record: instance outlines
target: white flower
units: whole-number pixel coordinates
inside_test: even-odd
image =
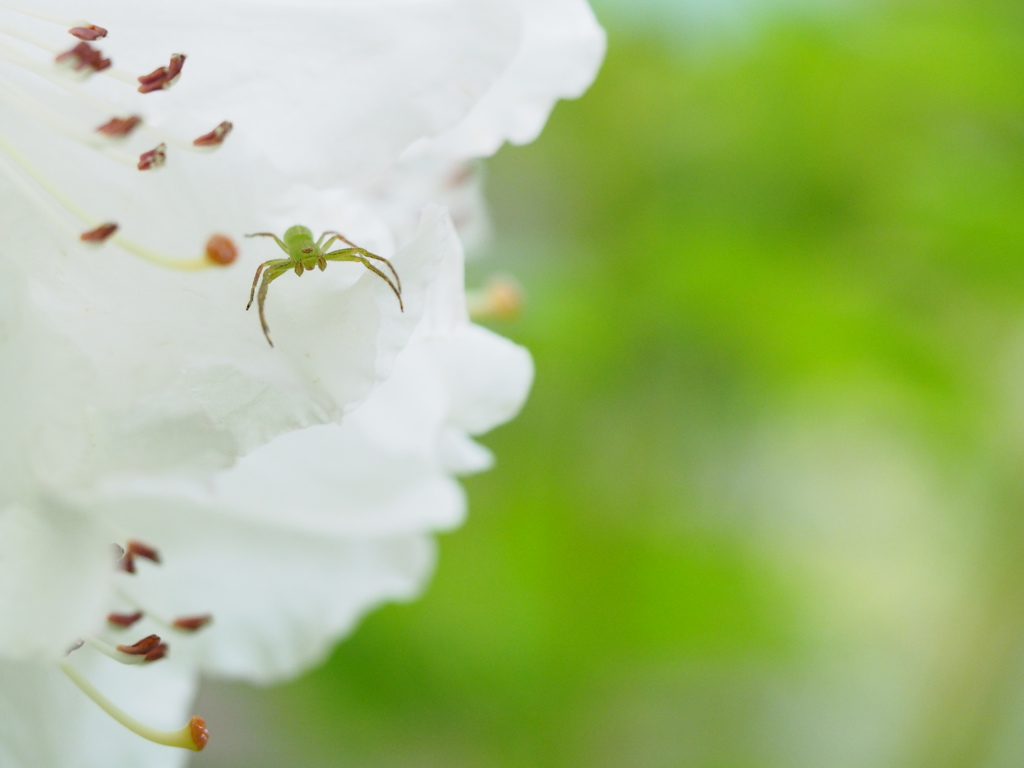
[[[205,486],[140,473],[108,481],[104,490],[105,514],[116,525],[128,526],[142,540],[160,542],[162,565],[140,562],[136,576],[120,575],[125,603],[112,606],[122,612],[143,604],[152,616],[173,617],[203,611],[212,612],[215,622],[192,638],[169,638],[173,648],[159,675],[81,657],[88,675],[109,696],[151,722],[174,724],[187,719],[190,694],[180,686],[198,670],[265,681],[283,678],[322,658],[335,638],[380,600],[410,598],[418,592],[434,561],[430,532],[458,525],[464,513],[464,498],[452,475],[486,468],[489,456],[468,438],[509,418],[519,409],[532,377],[529,356],[520,348],[468,322],[461,300],[461,252],[447,216],[436,210],[425,217],[423,233],[441,236],[444,272],[425,293],[428,305],[412,341],[398,356],[393,375],[344,420],[282,435],[217,475]],[[181,754],[154,746],[96,717],[92,708],[73,708],[75,725],[103,735],[77,742],[74,765],[83,767],[126,764],[175,765]],[[21,749],[13,765],[47,765],[54,748],[47,740],[15,738],[21,732],[33,733],[38,710],[11,707],[10,717],[0,722],[0,745]],[[63,693],[49,668],[17,666],[13,672],[43,688],[45,701],[73,703],[78,692],[67,686]],[[143,618],[125,642],[152,631],[167,635],[158,623]],[[139,694],[140,676],[148,690],[148,698]],[[0,680],[7,680],[7,668],[0,663]]]
[[[167,92],[142,95],[102,72],[67,93],[37,80],[47,61],[22,40],[0,41],[0,126],[0,335],[0,447],[6,468],[0,486],[0,766],[174,765],[182,754],[155,747],[100,715],[52,664],[76,637],[114,637],[100,626],[108,612],[143,606],[146,615],[121,643],[179,617],[211,611],[214,625],[175,644],[170,658],[144,669],[122,667],[84,647],[70,661],[110,697],[146,720],[174,725],[185,716],[198,670],[265,680],[292,674],[317,658],[374,603],[415,595],[433,562],[429,531],[458,524],[465,503],[452,475],[486,467],[488,455],[468,438],[513,416],[530,385],[530,358],[515,346],[469,324],[465,313],[460,244],[445,212],[431,208],[413,233],[410,213],[436,197],[399,155],[429,157],[433,169],[494,149],[463,147],[457,131],[464,118],[496,141],[521,138],[568,88],[559,76],[540,88],[516,88],[525,50],[534,50],[535,3],[491,0],[284,4],[214,1],[158,8],[123,2],[91,3],[116,66],[148,72],[154,51],[189,53],[182,79]],[[402,279],[404,313],[383,280],[355,265],[334,265],[302,281],[289,274],[274,283],[266,309],[277,347],[270,351],[244,301],[256,263],[279,256],[271,242],[247,242],[237,267],[193,273],[153,267],[200,253],[210,235],[282,230],[300,221],[318,230],[341,226],[355,242],[390,258]],[[83,128],[140,110],[156,133],[133,134],[143,152],[157,139],[195,136],[230,118],[236,128],[213,157],[190,155],[172,145],[158,175],[120,166],[92,148]],[[162,552],[162,566],[141,562],[136,577],[114,572],[109,544],[132,539],[153,542]],[[98,252],[76,241],[75,234],[111,219],[122,227]],[[602,41],[585,4],[564,4],[595,41],[582,68],[594,69]],[[79,94],[92,88],[119,111],[94,120],[95,102]],[[383,178],[423,192],[398,192],[382,206]],[[0,10],[5,28],[34,26],[19,15]],[[82,13],[77,3],[52,2],[46,12]],[[41,22],[30,33],[51,40],[53,28]]]

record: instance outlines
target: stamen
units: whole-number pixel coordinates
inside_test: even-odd
[[[6,2],[1,2],[0,7],[12,12],[38,19],[55,24],[62,27],[70,27],[75,28],[82,27],[91,28],[94,26],[87,21],[80,19],[71,19],[46,13],[30,8],[16,6]],[[97,26],[96,29],[102,29]]]
[[[85,640],[79,639],[72,643],[69,647],[64,655],[69,655],[80,648],[85,644]]]
[[[127,548],[122,550],[123,554],[117,565],[123,570],[129,573],[136,573],[135,560],[137,556],[151,561],[158,564],[161,562],[158,551],[156,549],[145,544],[134,540],[129,540]]]
[[[205,248],[206,257],[213,263],[220,266],[226,266],[231,264],[237,259],[238,253],[238,249],[234,242],[226,236],[221,234],[214,234],[208,240]]]
[[[103,57],[101,52],[83,41],[66,51],[57,55],[54,61],[58,64],[66,66],[84,75],[102,71],[109,68],[112,63],[110,59]]]
[[[104,113],[111,114],[119,111],[116,105],[80,88],[75,87],[66,77],[56,76],[50,67],[43,67],[19,50],[0,44],[0,58],[28,70],[68,92],[77,99],[88,102]],[[40,105],[30,96],[22,92],[15,100],[15,104],[56,131],[110,154],[102,144],[91,140],[87,134],[67,126],[66,117]],[[210,132],[194,140],[183,140],[144,124],[144,129],[163,143],[191,151],[206,151],[217,147],[226,137],[233,127],[229,121],[224,121]],[[113,118],[95,131],[102,135],[115,138],[141,124],[141,119],[137,115],[126,118]],[[139,79],[117,68],[108,68],[102,73],[134,85]],[[113,155],[118,161],[135,165],[137,160],[121,155]],[[8,89],[13,89],[13,83],[8,82]],[[180,66],[176,69],[180,74]]]
[[[38,209],[60,228],[73,237],[79,236],[79,232],[72,228],[53,206],[52,201],[40,194],[37,186],[27,183],[6,160],[5,156],[0,152],[0,168],[8,177]],[[20,165],[28,161],[0,136],[0,149]],[[98,225],[96,221],[77,215],[87,225]],[[59,196],[59,190],[51,189],[44,181],[39,184],[52,194],[55,190]],[[61,195],[57,201],[62,203],[70,203],[71,201]],[[82,214],[81,209],[68,209],[73,215]]]
[[[138,611],[129,614],[123,613],[112,613],[108,614],[107,619],[108,623],[119,628],[129,628],[143,617],[143,611]]]
[[[75,26],[68,30],[68,33],[79,39],[87,42],[91,42],[104,37],[108,34],[107,29],[90,24],[83,26]]]
[[[95,129],[95,131],[111,138],[122,138],[127,136],[142,122],[142,118],[136,115],[132,115],[126,118],[121,118],[115,117]]]
[[[148,74],[137,78],[139,85],[138,90],[141,94],[170,88],[179,78],[186,58],[186,54],[172,54],[169,65],[165,67],[160,67]]]
[[[223,121],[211,131],[193,140],[193,145],[197,147],[216,147],[223,143],[224,140],[233,128],[233,124],[229,121]]]
[[[181,617],[174,620],[171,626],[182,631],[193,632],[197,631],[212,622],[213,616],[209,614],[187,617]]]
[[[67,31],[82,41],[67,51],[47,41],[6,25],[0,24],[0,32],[28,43],[55,56],[55,63],[78,73],[83,77],[100,72],[133,86],[139,79],[131,73],[112,67],[111,59],[103,57],[100,51],[90,46],[89,42],[105,37],[107,32],[104,28],[80,22]],[[32,66],[33,71],[37,71],[36,67]]]
[[[212,614],[207,614],[183,616],[172,619],[161,616],[142,604],[131,595],[118,588],[117,593],[121,601],[135,608],[140,614],[144,614],[149,621],[162,626],[169,630],[174,631],[193,633],[211,624],[214,618]]]
[[[509,321],[518,317],[525,302],[522,288],[514,279],[508,276],[498,276],[491,279],[481,290],[473,291],[467,291],[467,307],[472,320],[488,320]]]
[[[60,667],[73,683],[109,715],[130,730],[151,741],[162,745],[200,751],[205,747],[209,739],[209,734],[204,720],[195,715],[184,728],[174,731],[155,729],[128,715],[107,698],[94,686],[67,660],[60,663]]]
[[[147,248],[129,239],[116,236],[111,240],[123,249],[152,263],[160,266],[189,271],[206,269],[215,266],[220,266],[220,263],[208,258],[208,251],[201,256],[190,259],[178,259],[169,257]]]
[[[126,552],[117,563],[117,567],[126,572],[132,574],[136,573],[136,568],[134,558],[127,553]]]
[[[11,160],[55,201],[69,213],[91,228],[101,227],[102,223],[96,220],[64,193],[44,175],[37,171],[23,155],[0,134],[0,171],[6,172],[11,179],[40,210],[73,238],[80,238],[80,232],[70,227],[68,223],[54,208],[50,201],[40,195],[34,185],[29,184],[4,161],[3,153]],[[123,249],[150,262],[160,266],[189,271],[205,269],[222,264],[208,257],[207,253],[191,259],[178,259],[166,256],[143,246],[116,233],[108,239]]]
[[[166,144],[162,143],[153,149],[143,153],[139,156],[139,160],[137,166],[139,170],[147,170],[163,166],[166,162]]]
[[[161,638],[157,635],[151,634],[131,645],[120,644],[115,647],[119,652],[133,656],[145,656],[161,644]]]
[[[98,219],[81,207],[40,171],[4,137],[0,135],[0,167],[36,206],[71,238],[96,245],[110,242],[135,255],[160,266],[186,270],[197,270],[229,264],[237,258],[238,250],[230,240],[222,235],[213,235],[195,258],[183,259],[173,258],[147,248],[123,235],[115,222]],[[53,130],[99,151],[117,161],[144,170],[154,169],[166,163],[167,146],[174,146],[193,151],[207,151],[221,145],[232,129],[232,124],[225,120],[208,133],[191,140],[181,140],[147,126],[138,115],[110,118],[94,130],[84,131],[69,123],[65,114],[49,107],[33,93],[4,78],[0,78],[0,102],[13,105]],[[167,65],[139,78],[110,66],[109,61],[84,38],[99,39],[106,30],[86,21],[62,19],[0,2],[0,7],[63,25],[82,41],[69,51],[0,24],[0,31],[54,54],[67,68],[87,74],[102,70],[104,75],[139,85],[142,93],[168,88],[181,76],[185,54],[174,54]],[[0,39],[0,59],[31,72],[71,94],[73,98],[96,106],[102,113],[118,115],[117,106],[76,86],[50,64]],[[112,148],[106,140],[123,138],[139,127],[158,138],[159,145],[140,155],[132,156]],[[84,225],[84,230],[68,221],[68,213]],[[127,571],[135,566],[130,557],[122,562]]]
[[[147,559],[157,564],[161,563],[161,559],[159,553],[155,548],[151,546],[136,540],[129,540],[127,550],[129,554]]]
[[[6,8],[7,10],[57,24],[64,27],[70,27],[67,32],[82,41],[89,42],[106,37],[108,32],[105,28],[78,19],[70,20],[28,9],[13,7],[6,3],[0,3],[0,7]],[[25,38],[19,33],[15,33],[20,37]]]
[[[80,234],[79,239],[84,242],[95,243],[103,243],[112,235],[117,231],[118,227],[117,223],[109,222],[87,231]]]
[[[6,24],[0,23],[0,33],[42,49],[47,51],[52,54],[56,54],[63,50],[63,46],[59,47],[51,44],[49,42],[11,26]]]
[[[92,132],[79,130],[66,120],[65,116],[38,102],[7,78],[0,75],[0,96],[5,101],[17,107],[30,116],[50,129],[71,139],[91,147],[122,164],[130,166],[135,165],[137,160],[126,153],[113,149],[108,141]]]
[[[154,634],[144,637],[135,644],[127,645],[113,645],[97,637],[91,636],[84,639],[87,644],[113,660],[126,665],[135,665],[150,662],[148,656],[163,644],[161,638]]]

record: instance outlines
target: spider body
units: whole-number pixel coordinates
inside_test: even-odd
[[[328,261],[345,261],[358,262],[385,281],[398,298],[400,309],[404,311],[401,293],[401,281],[390,261],[357,246],[338,232],[326,231],[315,242],[310,229],[300,224],[287,229],[282,239],[270,232],[251,233],[245,237],[272,237],[288,257],[266,261],[257,268],[246,310],[251,307],[253,300],[257,299],[259,315],[264,334],[269,344],[273,347],[265,317],[264,307],[269,284],[278,277],[292,269],[298,276],[317,267],[324,271]],[[384,262],[394,277],[394,281],[370,261]],[[330,251],[330,246],[337,240],[351,247]]]

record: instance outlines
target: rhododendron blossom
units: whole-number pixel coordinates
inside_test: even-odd
[[[111,0],[83,3],[55,0],[23,9],[0,6],[0,425],[0,766],[178,766],[188,753],[152,742],[198,750],[208,736],[189,708],[202,672],[266,681],[290,676],[316,661],[376,603],[415,596],[433,566],[431,532],[459,524],[466,504],[454,476],[488,467],[490,455],[470,439],[516,415],[528,391],[533,369],[526,351],[470,323],[462,277],[462,243],[446,204],[470,227],[484,218],[467,163],[505,142],[532,140],[557,98],[578,95],[594,75],[604,39],[583,1],[419,0],[284,3],[224,0],[156,6]],[[401,278],[404,312],[385,282],[358,265],[335,263],[308,276],[284,275],[273,284],[273,350],[245,305],[256,264],[275,257],[272,243],[244,240],[245,233],[283,230],[299,222],[318,232],[339,229],[355,243],[390,260]]]

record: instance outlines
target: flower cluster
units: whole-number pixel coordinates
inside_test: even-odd
[[[514,416],[531,385],[532,365],[525,350],[472,323],[466,307],[460,232],[477,233],[484,218],[471,162],[505,143],[532,141],[557,98],[577,96],[589,85],[603,53],[603,36],[583,0],[408,0],[336,4],[185,0],[166,6],[106,0],[80,4],[54,0],[42,10],[0,8],[0,450],[0,765],[18,768],[180,764],[186,754],[139,738],[201,749],[207,734],[196,717],[180,732],[154,732],[142,723],[166,726],[185,722],[201,672],[264,681],[284,678],[315,662],[376,603],[415,596],[433,566],[432,532],[459,524],[466,506],[456,475],[487,468],[491,456],[471,439]],[[341,228],[347,238],[390,261],[401,280],[403,308],[384,281],[357,264],[335,264],[302,280],[286,274],[272,286],[273,350],[245,303],[257,264],[281,255],[270,240],[243,240],[247,232],[278,232],[300,222],[318,232]]]

